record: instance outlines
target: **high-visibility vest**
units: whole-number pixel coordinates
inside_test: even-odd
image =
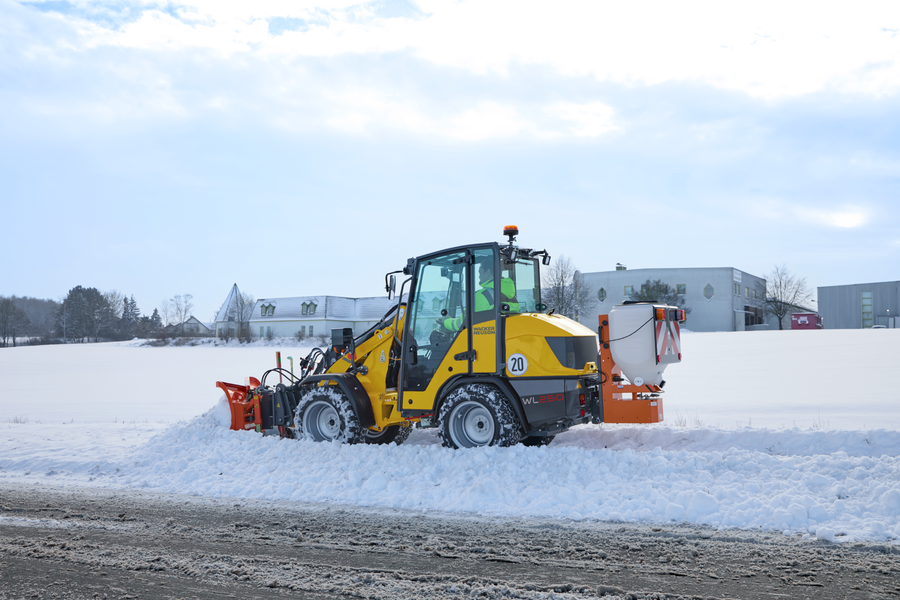
[[[492,279],[483,283],[481,288],[475,294],[475,312],[479,312],[490,310],[494,307],[494,283]],[[504,303],[509,304],[510,308],[510,312],[518,312],[519,308],[519,304],[515,298],[515,285],[511,278],[501,278],[501,294],[504,299]],[[460,316],[444,318],[443,325],[447,330],[455,332],[461,329],[465,320],[465,313],[463,312]]]

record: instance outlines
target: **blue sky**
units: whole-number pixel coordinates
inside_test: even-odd
[[[58,298],[77,284],[132,294],[146,315],[165,298],[190,292],[199,318],[209,321],[233,283],[258,298],[314,294],[379,295],[385,272],[399,268],[409,256],[463,243],[499,240],[503,225],[518,224],[521,244],[568,256],[582,271],[653,267],[732,266],[764,277],[782,263],[815,286],[900,279],[900,101],[900,5],[895,2],[648,2],[644,3],[391,1],[247,2],[16,2],[0,0],[0,188],[4,215],[0,249],[0,293]]]

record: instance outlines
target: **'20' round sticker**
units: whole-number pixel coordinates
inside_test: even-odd
[[[510,374],[514,376],[524,375],[528,368],[528,362],[526,357],[521,354],[517,353],[510,356],[507,361],[507,369]]]

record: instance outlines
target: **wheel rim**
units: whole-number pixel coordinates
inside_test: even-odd
[[[454,408],[449,418],[450,428],[450,437],[458,447],[471,447],[488,445],[494,438],[495,428],[493,416],[487,408],[479,402],[467,401]]]
[[[368,438],[373,439],[377,439],[384,436],[388,433],[388,426],[379,431],[373,430],[368,428],[364,430],[364,435]]]
[[[336,439],[340,433],[341,425],[340,418],[337,411],[330,403],[323,401],[316,401],[311,404],[304,413],[303,420],[303,431],[309,435],[316,441],[328,441]]]

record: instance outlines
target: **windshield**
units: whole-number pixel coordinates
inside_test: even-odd
[[[539,265],[537,259],[528,259],[518,258],[514,265],[501,260],[504,279],[511,279],[514,284],[516,302],[510,304],[511,308],[510,312],[519,313],[541,312],[537,309],[540,302],[540,288]]]

